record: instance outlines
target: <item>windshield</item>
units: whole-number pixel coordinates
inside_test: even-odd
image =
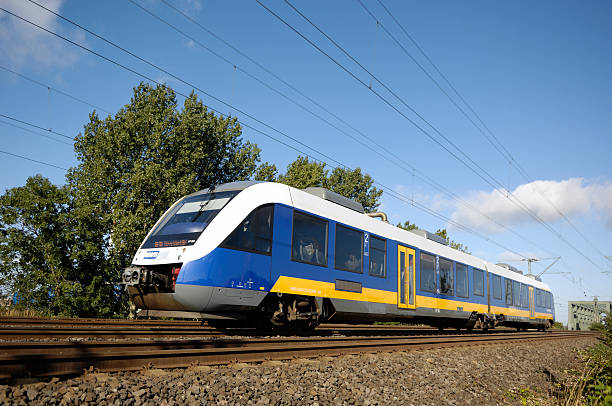
[[[222,192],[199,195],[183,199],[166,215],[153,231],[141,248],[157,248],[183,246],[194,244],[198,237],[213,219],[221,210],[239,191],[231,191],[229,192]]]

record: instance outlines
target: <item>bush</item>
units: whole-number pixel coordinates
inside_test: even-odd
[[[565,405],[612,405],[612,326],[608,323],[592,323],[590,330],[602,331],[601,342],[585,353],[586,367],[581,375],[572,386],[566,389],[564,398],[562,403]]]

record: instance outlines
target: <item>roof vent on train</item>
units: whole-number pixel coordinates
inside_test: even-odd
[[[438,235],[421,229],[420,229],[409,230],[413,233],[443,245],[449,246],[446,240]]]
[[[497,263],[496,265],[500,266],[506,269],[511,271],[522,275],[524,273],[512,265],[511,265],[504,263]]]
[[[336,193],[324,188],[320,187],[310,187],[302,190],[313,195],[321,198],[328,201],[332,202],[360,213],[364,213],[363,206],[359,203],[353,200]]]

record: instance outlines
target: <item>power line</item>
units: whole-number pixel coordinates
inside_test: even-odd
[[[0,69],[2,69],[13,74],[31,82],[62,95],[80,103],[87,105],[93,108],[104,112],[110,115],[111,113],[104,109],[79,98],[68,93],[45,84],[27,76],[21,73],[16,72],[6,67],[0,65]]]
[[[68,139],[73,140],[73,137],[68,136],[64,134],[54,131],[55,130],[45,128],[41,126],[28,122],[9,116],[8,115],[0,114],[0,117],[6,118],[10,120],[36,128]]]
[[[260,0],[256,0],[259,5],[319,51],[323,54],[349,75],[371,91],[384,102],[409,121],[414,126],[429,138],[445,150],[465,166],[490,185],[493,189],[507,198],[520,209],[536,220],[554,235],[565,243],[597,268],[602,268],[572,244],[521,201],[510,192],[506,196],[493,183],[497,183],[501,189],[505,189],[502,183],[498,181],[451,141],[434,127],[410,106],[406,103],[366,68],[361,64],[321,29],[296,8],[287,0],[284,0],[292,9],[317,30],[353,61],[357,64],[403,104],[410,109],[430,127],[445,140],[462,154],[469,161],[478,168],[492,180],[492,182],[487,179],[466,162],[451,151],[415,122],[409,118],[382,96],[353,73],[332,57],[281,17],[266,6]]]
[[[197,90],[229,108],[236,111],[275,132],[289,138],[298,144],[315,152],[340,165],[340,163],[333,158],[305,144],[299,140],[272,126],[260,120],[248,113],[236,107],[170,72],[124,48],[92,31],[65,17],[49,9],[33,0],[27,0],[50,13],[92,35],[110,45],[126,53],[144,63],[156,69],[190,87]],[[116,65],[124,68],[137,75],[155,83],[160,83],[154,80],[92,50],[52,31],[46,29],[26,19],[4,9],[0,8],[4,11],[49,33],[62,39]],[[225,115],[219,111],[212,109],[220,114]]]
[[[151,16],[172,29],[199,46],[206,50],[232,67],[242,72],[251,78],[312,115],[366,148],[370,151],[375,153],[385,159],[389,158],[376,149],[372,148],[327,120],[289,97],[285,94],[268,84],[262,81],[239,66],[232,61],[224,57],[199,41],[199,40],[188,34],[169,22],[133,0],[128,0],[133,4]],[[407,166],[415,172],[419,172],[419,178],[439,190],[475,211],[495,224],[521,238],[533,245],[538,246],[536,243],[527,239],[523,236],[498,222],[479,210],[468,202],[460,198],[449,190],[431,179],[388,149],[342,120],[347,125],[366,139],[386,152],[391,156],[397,159],[401,164],[397,162],[391,162],[408,173],[408,169],[402,165]],[[218,39],[234,50],[240,52],[239,50],[216,35],[179,10],[168,4],[164,1],[168,6]],[[332,113],[327,109],[315,102],[322,109],[336,118],[341,119]],[[293,89],[297,90],[274,74],[266,69],[270,73]],[[265,68],[248,56],[251,61],[264,69]],[[314,101],[300,92],[305,97],[314,102]]]
[[[70,146],[72,146],[72,144],[66,142],[49,136],[47,135],[36,132],[24,127],[19,126],[9,122],[0,119],[0,123],[17,128],[30,133],[36,135],[46,138],[47,138],[56,142]]]
[[[52,34],[96,55],[103,59],[146,79],[146,80],[163,85],[163,84],[136,71],[100,54],[70,40],[48,30],[22,17],[16,15],[0,7],[0,9],[51,34]],[[515,251],[502,245],[487,237],[481,235],[460,224],[455,222],[456,226],[474,234],[502,248],[515,253],[518,255],[523,255]],[[412,200],[412,205],[430,214],[453,223],[453,221],[434,211]],[[266,133],[251,126],[245,125],[246,127],[250,128],[259,133],[264,135],[305,155],[311,157],[302,151],[275,138]],[[377,182],[380,186],[392,191],[391,196],[396,198],[401,197],[401,201],[407,202],[410,200],[405,196],[392,190],[392,189]],[[351,168],[335,160],[333,160],[349,170]],[[211,109],[221,115],[224,114],[212,108]],[[304,146],[317,152],[318,151],[306,145]],[[178,92],[177,93],[187,98],[188,96]],[[287,138],[293,139],[293,138],[286,135]],[[181,78],[176,79],[183,82]],[[335,167],[326,163],[328,165],[333,168]]]
[[[69,169],[62,167],[61,167],[57,165],[41,161],[17,154],[16,154],[2,150],[0,150],[0,153],[19,158],[25,160],[33,162],[52,167],[66,171]]]
[[[509,163],[516,168],[526,181],[533,183],[533,179],[512,155],[467,101],[427,54],[382,2],[382,0],[377,0],[382,7],[430,64],[452,90],[454,93],[476,118],[489,134],[488,136],[474,121],[450,96],[428,72],[424,68],[399,42],[383,25],[385,31],[393,40],[410,58],[436,85],[446,96],[452,103],[474,126]],[[603,256],[603,254],[591,240],[575,226],[575,225],[546,195],[536,188],[537,191],[554,209],[587,243],[593,249]],[[362,0],[357,0],[364,9],[378,22],[376,18],[363,3]]]

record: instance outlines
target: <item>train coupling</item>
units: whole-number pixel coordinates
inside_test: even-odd
[[[143,284],[147,284],[147,282],[151,283],[151,275],[148,269],[137,267],[129,267],[123,270],[122,277],[122,281],[119,283],[126,286],[135,286]]]

